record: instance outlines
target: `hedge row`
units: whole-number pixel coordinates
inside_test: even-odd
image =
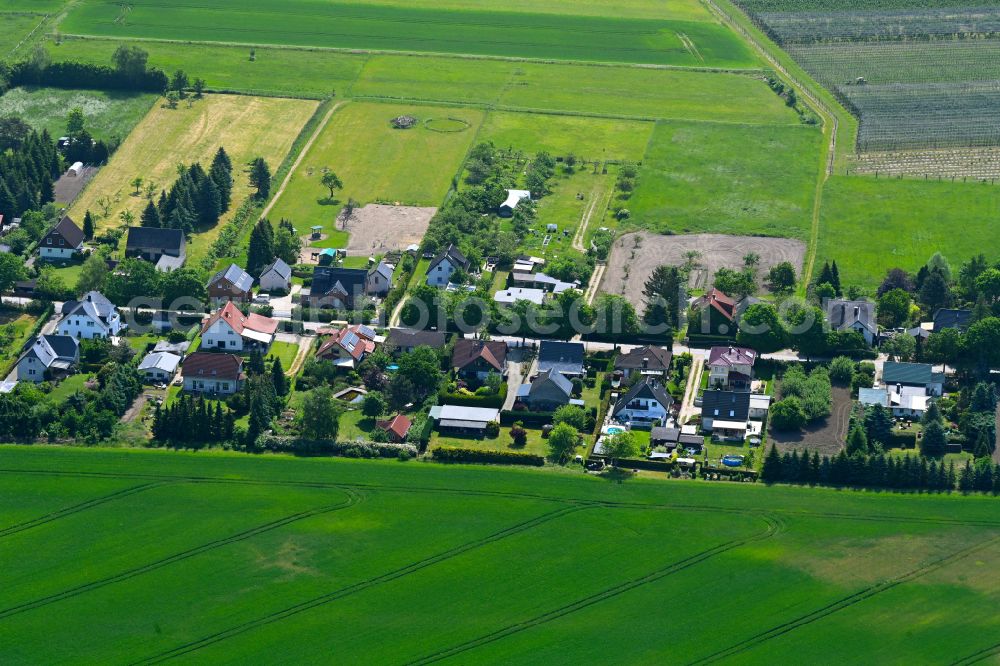
[[[439,404],[492,408],[500,408],[505,401],[507,394],[507,384],[502,384],[498,394],[488,395],[483,396],[479,395],[469,395],[457,392],[453,393],[449,393],[444,390],[439,393]]]
[[[501,425],[511,425],[516,422],[520,421],[527,426],[543,426],[551,423],[553,414],[550,412],[515,411],[505,410],[500,412],[500,421]]]
[[[82,88],[106,90],[119,90],[163,93],[168,85],[168,77],[159,69],[150,69],[141,75],[131,76],[109,66],[67,61],[50,64],[40,71],[27,62],[16,63],[10,68],[9,81],[12,88],[21,85],[40,85],[63,88]]]
[[[417,456],[417,448],[411,443],[388,443],[321,440],[309,440],[300,438],[265,434],[256,439],[255,450],[293,453],[303,455],[328,455],[361,458],[395,458],[401,455],[411,457]]]
[[[543,466],[545,461],[542,456],[525,453],[502,451],[486,451],[458,448],[441,447],[433,450],[433,458],[438,461],[445,462],[461,462],[539,466]]]

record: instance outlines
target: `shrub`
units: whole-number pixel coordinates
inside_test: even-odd
[[[773,427],[779,431],[793,431],[801,429],[805,425],[806,419],[806,415],[799,398],[792,396],[773,404],[768,417]]]
[[[831,381],[835,382],[841,385],[845,385],[851,382],[855,371],[855,362],[847,356],[838,356],[831,361],[829,373]]]
[[[442,447],[433,450],[433,458],[438,461],[459,463],[463,462],[474,463],[506,464],[534,466],[544,466],[544,458],[540,456],[526,453],[503,451],[483,451],[458,448]]]

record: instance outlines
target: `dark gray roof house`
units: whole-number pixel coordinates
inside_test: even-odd
[[[674,401],[661,383],[654,379],[643,378],[632,387],[629,392],[617,401],[612,411],[612,416],[617,416],[624,411],[634,409],[633,402],[638,399],[655,400],[664,410],[668,410]]]
[[[156,264],[157,269],[166,272],[172,270],[182,265],[186,254],[185,236],[182,230],[178,229],[147,227],[129,227],[127,235],[125,257],[137,257]]]
[[[749,418],[751,393],[747,392],[739,392],[708,389],[703,394],[701,411],[703,420],[708,419],[716,419],[724,421],[731,421],[746,422]]]
[[[918,386],[925,387],[931,384],[941,384],[944,380],[944,374],[933,372],[933,366],[929,364],[897,362],[885,362],[883,366],[882,383],[886,385],[900,384],[910,386]]]
[[[627,353],[619,354],[615,361],[614,366],[615,370],[629,371],[636,370],[647,374],[651,373],[664,374],[669,370],[672,358],[672,352],[663,347],[649,345],[641,347],[637,347]]]
[[[389,333],[386,343],[389,348],[403,352],[408,352],[419,346],[426,346],[438,349],[444,347],[446,339],[445,332],[402,328],[392,328]]]
[[[364,269],[353,269],[321,266],[314,269],[308,300],[312,306],[317,307],[325,305],[350,309],[354,307],[355,299],[360,298],[365,293],[365,285],[368,272]]]
[[[878,332],[876,319],[875,304],[870,301],[853,301],[841,299],[827,299],[824,303],[824,307],[830,327],[837,331],[843,331],[854,330],[861,334],[868,344],[872,344]]]
[[[962,330],[966,329],[971,322],[972,311],[963,309],[954,309],[942,308],[935,312],[933,318],[933,331],[937,332],[949,328],[954,328]]]
[[[537,361],[539,373],[549,369],[553,369],[565,375],[572,376],[583,376],[584,348],[583,343],[543,340],[539,346]]]
[[[462,252],[453,244],[451,244],[434,258],[428,266],[427,273],[430,274],[436,266],[447,258],[453,267],[457,268],[461,268],[468,271],[469,262]]]

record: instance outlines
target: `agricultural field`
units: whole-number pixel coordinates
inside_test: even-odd
[[[210,5],[164,5],[154,0],[140,0],[124,5],[106,3],[101,0],[86,0],[72,7],[59,28],[67,34],[113,37],[180,40],[374,50],[449,53],[551,59],[741,68],[759,65],[751,51],[736,35],[717,22],[648,18],[500,11],[486,8],[452,9],[401,4],[394,6],[354,2],[315,2],[311,0],[291,0],[260,2],[249,11],[241,0],[220,0]]]
[[[47,130],[55,139],[65,134],[68,112],[77,107],[84,112],[85,127],[95,139],[122,141],[148,112],[158,96],[150,94],[89,90],[71,90],[42,87],[18,87],[0,96],[0,116],[14,115],[21,118],[36,130]]]
[[[292,221],[304,235],[312,225],[323,225],[326,235],[339,230],[335,228],[336,216],[350,197],[361,203],[387,202],[413,206],[436,206],[441,203],[468,150],[485,113],[476,109],[452,108],[359,102],[348,102],[337,110],[292,176],[287,188],[270,213],[272,219],[286,218]],[[320,183],[324,167],[333,170],[345,184],[332,200],[328,190]],[[407,130],[394,129],[390,121],[400,115],[410,115],[418,119],[419,125]]]
[[[3,11],[8,8],[0,2],[0,58],[12,55],[18,46],[43,20],[44,16],[40,14],[15,12],[7,13]]]
[[[796,0],[737,0],[737,4],[808,72],[860,118],[857,147],[861,151],[877,151],[1000,145],[1000,135],[995,130],[1000,92],[1000,68],[998,64],[1000,8],[993,3],[950,1],[929,3],[918,0],[894,0],[874,7],[869,3],[838,4],[835,10],[826,3]]]
[[[158,101],[75,202],[68,213],[75,219],[82,219],[86,210],[99,215],[98,229],[121,226],[119,213],[130,209],[138,221],[147,199],[135,195],[130,182],[137,177],[156,183],[158,189],[167,189],[176,177],[176,165],[198,162],[208,165],[220,145],[227,150],[235,167],[231,215],[252,191],[241,167],[255,157],[262,155],[274,171],[285,157],[297,136],[318,106],[315,102],[287,99],[216,95],[209,95],[189,106],[185,102],[170,110]],[[217,226],[196,235],[187,255],[195,260],[210,245],[229,216],[224,216]],[[106,215],[98,201],[106,197],[111,202]]]
[[[601,0],[547,0],[543,4],[533,0],[510,0],[502,5],[506,11],[521,13],[569,14],[587,16],[704,21],[712,22],[714,19],[705,6],[696,0],[671,0],[668,4],[655,0],[625,0],[611,4]],[[496,8],[496,3],[491,0],[434,0],[434,6],[439,9],[458,10],[486,10]],[[397,7],[411,5],[405,0],[356,0],[357,4]]]
[[[981,252],[989,253],[996,245],[995,220],[1000,204],[1000,190],[990,184],[836,176],[830,179],[824,190],[818,253],[819,261],[836,260],[844,283],[876,288],[888,269],[899,267],[915,272],[936,251],[940,251],[955,266]]]
[[[544,151],[561,158],[571,153],[581,160],[593,161],[622,160],[637,162],[641,160],[654,127],[651,122],[541,114],[490,112],[479,131],[478,141],[492,141],[497,148],[521,151],[528,154]]]
[[[639,171],[636,188],[630,199],[620,203],[631,211],[630,225],[660,233],[684,233],[705,232],[778,236],[806,239],[810,228],[822,140],[820,130],[809,126],[757,126],[714,123],[660,122],[656,127]]]
[[[166,660],[245,661],[276,653],[289,663],[314,663],[336,653],[343,662],[545,663],[739,660],[751,664],[797,659],[939,662],[996,650],[1000,525],[989,497],[855,493],[816,489],[757,486],[633,480],[620,484],[578,474],[363,461],[147,451],[4,447],[0,454],[0,550],[9,566],[0,598],[0,657],[6,663],[80,659],[110,663]],[[681,629],[663,631],[663,609],[685,609]]]

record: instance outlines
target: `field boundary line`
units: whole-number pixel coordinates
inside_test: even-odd
[[[812,623],[905,583],[916,579],[1000,542],[1000,536],[995,536],[986,540],[939,557],[906,572],[878,582],[811,612],[750,637],[732,646],[689,663],[706,664],[733,657],[777,637],[791,632],[798,628]]]
[[[39,517],[0,529],[0,538],[25,531],[86,510],[92,508],[148,490],[177,483],[173,481],[159,481],[134,486],[77,504],[54,511]]]
[[[542,514],[489,535],[454,547],[392,571],[339,589],[217,633],[134,663],[141,664],[154,664],[194,652],[202,648],[228,639],[256,628],[287,619],[301,613],[384,583],[390,582],[486,545],[500,541],[575,512],[594,507],[576,504]]]
[[[30,41],[36,32],[47,22],[50,17],[50,14],[42,14],[40,19],[33,29],[12,48],[6,53],[6,57],[9,57],[15,54],[25,43]],[[21,14],[31,16],[38,16],[39,14],[31,12],[4,12],[7,14]]]
[[[116,37],[78,33],[62,33],[61,38],[96,41],[123,42],[143,42],[188,45],[199,45],[282,50],[324,52],[347,55],[362,56],[386,55],[425,58],[451,58],[465,60],[482,60],[508,62],[521,62],[533,64],[558,64],[589,67],[624,68],[631,68],[743,75],[764,73],[764,69],[760,67],[748,68],[674,65],[655,63],[641,63],[595,60],[572,60],[466,53],[375,49],[343,47],[330,47],[268,43],[264,42],[241,42],[210,40],[191,40],[128,36]]]
[[[764,513],[755,513],[756,517],[761,518],[767,525],[762,532],[739,539],[731,540],[676,561],[642,576],[611,587],[578,600],[521,622],[513,624],[483,636],[418,659],[408,663],[416,665],[429,664],[455,656],[507,637],[563,617],[616,597],[638,588],[655,582],[696,565],[715,556],[753,542],[770,538],[785,530],[784,523],[773,516]]]
[[[706,504],[650,503],[628,502],[605,499],[558,497],[537,494],[483,490],[468,488],[384,485],[353,482],[338,482],[282,480],[245,479],[221,477],[164,475],[56,470],[19,469],[0,468],[0,473],[93,478],[169,480],[203,483],[343,489],[394,492],[446,493],[471,496],[537,500],[561,503],[570,502],[612,508],[654,509],[659,510],[681,509],[731,513],[742,515],[756,515],[752,510]],[[1000,528],[1000,521],[974,520],[958,520],[942,518],[887,516],[779,509],[771,509],[770,514],[801,518],[822,518],[872,522],[884,522]],[[675,483],[686,483],[679,480]]]
[[[348,496],[344,501],[291,514],[226,537],[191,548],[129,570],[37,599],[0,610],[0,621],[12,616],[86,593],[142,575],[213,550],[257,536],[305,519],[351,507],[360,502],[363,498],[355,492],[340,488]]]
[[[259,216],[261,218],[267,217],[285,190],[297,169],[300,165],[320,134],[325,128],[335,112],[342,106],[347,103],[346,100],[332,105],[325,115],[299,153],[282,182],[279,188]]]

